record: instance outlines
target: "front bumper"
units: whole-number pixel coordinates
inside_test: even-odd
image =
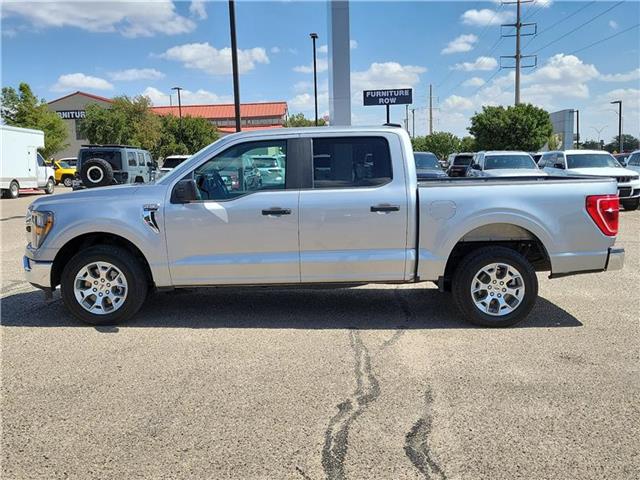
[[[36,261],[24,255],[23,260],[23,266],[26,281],[36,287],[44,289],[51,289],[51,274],[53,262]]]
[[[610,247],[608,253],[607,262],[605,268],[608,271],[617,270],[622,270],[624,263],[625,252],[624,248]]]

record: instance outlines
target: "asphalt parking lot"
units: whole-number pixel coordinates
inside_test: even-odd
[[[136,319],[121,327],[87,327],[68,315],[57,292],[50,302],[22,280],[21,259],[24,246],[24,213],[33,196],[1,201],[2,280],[2,479],[234,478],[239,479],[638,479],[640,424],[639,398],[640,212],[622,212],[619,244],[627,249],[626,264],[622,271],[572,277],[550,281],[540,274],[540,298],[530,318],[516,328],[496,330],[473,327],[461,321],[450,300],[430,286],[374,286],[335,290],[194,290],[154,295]]]

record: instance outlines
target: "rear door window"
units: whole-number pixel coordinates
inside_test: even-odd
[[[132,167],[133,167],[137,166],[136,157],[136,156],[135,152],[128,152],[127,155],[128,161],[128,165]]]
[[[373,187],[383,185],[390,182],[393,177],[389,146],[387,140],[382,137],[334,137],[330,138],[314,138],[313,143],[313,189],[326,189],[364,187]]]
[[[137,154],[138,160],[138,165],[140,166],[144,166],[145,164],[144,156],[142,152],[138,152]]]

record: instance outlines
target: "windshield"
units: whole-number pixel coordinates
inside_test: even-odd
[[[453,164],[456,166],[468,166],[471,162],[473,157],[472,156],[464,155],[460,155],[455,157]]]
[[[414,155],[415,160],[416,168],[423,169],[440,169],[440,167],[437,158],[434,154],[430,153],[420,153],[416,152]]]
[[[180,157],[167,157],[164,161],[162,167],[163,168],[174,168],[184,161],[189,157],[184,158]]]
[[[594,153],[590,154],[567,154],[567,165],[569,169],[584,168],[605,168],[607,167],[622,168],[616,159],[612,155],[604,153]]]
[[[533,169],[537,168],[532,158],[528,155],[488,155],[485,157],[484,168],[485,170],[498,169]]]

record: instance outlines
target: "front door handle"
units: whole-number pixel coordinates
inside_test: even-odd
[[[268,216],[272,215],[276,216],[283,215],[290,215],[291,213],[291,209],[285,209],[278,207],[272,207],[274,208],[267,209],[263,209],[262,211],[262,215]]]
[[[373,212],[390,212],[399,211],[400,207],[397,205],[379,204],[381,205],[375,205],[370,207],[370,211]]]

